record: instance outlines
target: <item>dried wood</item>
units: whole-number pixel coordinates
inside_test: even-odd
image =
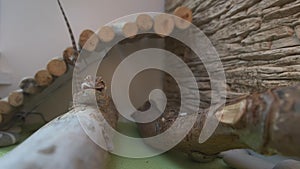
[[[80,34],[79,41],[79,45],[81,49],[84,49],[88,51],[94,51],[96,48],[99,42],[99,38],[98,38],[97,34],[96,34],[91,30],[87,29],[85,30]]]
[[[0,114],[10,114],[14,109],[15,108],[11,105],[10,105],[7,97],[0,99]]]
[[[12,92],[11,92],[8,97],[8,100],[9,104],[15,107],[21,106],[23,104],[24,100],[24,95],[23,90],[17,90]]]
[[[173,18],[169,15],[165,14],[159,14],[154,17],[154,29],[155,33],[157,33],[159,35],[163,36],[167,36],[172,33],[173,30],[175,25]]]
[[[114,31],[112,27],[108,26],[105,26],[101,27],[98,33],[98,35],[101,41],[106,42],[111,42],[114,38],[116,36]]]
[[[299,113],[300,84],[296,86],[276,88],[267,91],[263,93],[258,93],[247,96],[234,103],[229,104],[225,106],[224,110],[218,110],[215,114],[220,121],[219,125],[213,135],[205,142],[201,144],[198,141],[200,133],[207,116],[206,111],[200,112],[196,122],[194,126],[187,136],[177,145],[175,149],[189,154],[197,152],[204,155],[213,156],[221,152],[232,149],[245,148],[250,148],[258,152],[270,154],[271,153],[278,152],[284,155],[300,157],[300,150],[298,144],[300,142],[299,125],[300,116]],[[170,127],[176,119],[183,120],[183,119],[179,114],[178,104],[169,104],[164,114],[153,122],[144,124],[138,124],[140,132],[143,137],[148,137],[160,134]],[[151,146],[159,148],[160,145],[158,145],[151,143]],[[181,126],[175,126],[179,131]],[[172,140],[165,140],[168,144],[168,141],[172,142]]]
[[[166,8],[167,12],[173,12],[177,7],[185,6],[192,10],[193,16],[193,23],[205,33],[216,49],[220,57],[225,71],[228,88],[228,92],[236,93],[236,97],[246,93],[260,92],[273,87],[293,85],[299,82],[298,56],[300,53],[299,49],[300,43],[299,39],[300,29],[299,17],[300,11],[299,9],[300,1],[292,0],[276,0],[272,1],[268,0],[245,0],[234,0],[230,1],[220,0],[212,1],[194,0],[196,1],[189,0],[185,1],[170,1],[166,2]],[[191,68],[199,82],[208,80],[203,68],[195,65],[203,65],[197,61],[197,57],[190,53],[186,53],[186,47],[175,41],[166,42],[166,48],[181,57]],[[286,68],[287,65],[289,70],[278,73],[278,69],[282,67]],[[170,87],[166,87],[165,91],[171,93],[175,91]],[[266,67],[270,68],[268,72],[260,71]],[[209,87],[204,89],[199,87],[199,91],[204,90],[209,92]],[[170,95],[170,99],[174,100],[175,95]]]
[[[139,15],[138,15],[136,19],[136,23],[139,29],[139,30],[144,31],[148,31],[152,29],[153,25],[153,21],[152,17],[146,14],[141,14]]]
[[[61,58],[55,58],[51,60],[50,60],[47,65],[47,69],[50,74],[57,77],[61,76],[67,72],[67,65],[63,59]]]
[[[67,63],[71,65],[75,65],[75,63],[77,59],[79,54],[78,51],[76,51],[73,47],[69,47],[65,49],[63,53],[63,57],[66,62]]]
[[[36,82],[38,86],[42,86],[41,87],[50,85],[53,81],[53,78],[51,74],[46,70],[41,70],[37,72],[34,77]]]
[[[42,88],[38,86],[38,85],[35,79],[30,77],[26,77],[22,79],[19,85],[19,86],[23,91],[24,93],[29,94],[36,94],[40,92],[41,92]]]
[[[191,24],[193,18],[192,13],[192,12],[189,8],[182,6],[181,7],[177,7],[174,11],[173,14],[176,16],[174,19],[176,27],[180,29],[184,29],[188,28]],[[177,18],[178,17],[179,17],[179,18]],[[180,18],[182,18],[180,19],[179,19]]]
[[[138,27],[136,23],[132,22],[128,22],[124,24],[122,28],[122,32],[125,37],[128,38],[132,38],[138,34]]]

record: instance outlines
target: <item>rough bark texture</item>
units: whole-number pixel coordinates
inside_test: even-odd
[[[185,6],[189,8],[193,11],[193,23],[203,31],[208,37],[218,52],[222,61],[227,79],[228,101],[247,93],[260,92],[273,87],[291,85],[300,81],[300,39],[299,41],[300,28],[299,15],[300,17],[300,0],[290,0],[166,0],[165,10],[171,14],[178,6]],[[202,99],[201,107],[208,107],[210,102],[210,84],[208,76],[203,65],[197,60],[193,58],[193,54],[181,44],[173,40],[167,39],[167,48],[183,58],[184,61],[190,66],[198,80]],[[176,99],[176,87],[170,78],[166,78],[165,88],[169,96],[170,100]]]
[[[199,117],[190,133],[175,147],[181,151],[186,152],[196,159],[202,154],[212,156],[228,149],[245,148],[251,148],[257,151],[267,153],[280,152],[287,155],[299,156],[300,151],[297,145],[299,138],[298,125],[296,121],[299,121],[299,86],[274,89],[261,94],[254,94],[245,98],[249,93],[262,92],[274,87],[285,86],[292,86],[300,81],[300,47],[299,32],[300,0],[290,0],[166,0],[166,9],[170,14],[179,6],[185,6],[193,10],[193,23],[205,33],[219,53],[225,72],[227,82],[227,105],[223,114],[219,116],[221,122],[212,136],[204,143],[200,144],[198,139],[207,114],[205,109],[210,106],[211,98],[211,83],[205,67],[195,54],[183,44],[171,38],[166,38],[166,49],[175,53],[189,66],[197,80],[198,88],[193,90],[200,92],[201,100]],[[174,79],[166,75],[164,87],[168,100],[166,111],[162,117],[151,123],[139,125],[141,133],[144,137],[156,135],[163,132],[171,126],[176,118],[182,119],[178,114],[180,103],[180,91]],[[181,126],[177,126],[179,131]]]
[[[300,117],[299,111],[300,109],[300,84],[296,86],[276,88],[263,93],[256,93],[248,96],[231,105],[225,106],[220,122],[216,130],[210,138],[205,142],[201,144],[199,142],[199,136],[203,126],[204,122],[207,118],[207,112],[199,112],[197,120],[189,134],[174,148],[176,149],[191,155],[198,153],[204,155],[213,156],[224,151],[232,149],[245,148],[250,148],[258,152],[269,154],[272,153],[279,153],[290,156],[300,156],[300,148],[298,145],[300,141],[299,129],[300,125],[299,123]],[[179,110],[172,107],[168,106],[164,114],[153,122],[144,124],[139,124],[139,129],[143,137],[153,136],[161,133],[167,130],[177,118],[183,122],[174,127],[180,131],[184,122],[183,116],[177,113]],[[162,145],[157,145],[154,143],[149,143],[154,147],[158,148]],[[163,141],[167,143],[172,142],[172,138]],[[230,117],[235,113],[235,118]],[[144,111],[147,106],[142,108]],[[221,111],[219,110],[216,114]]]

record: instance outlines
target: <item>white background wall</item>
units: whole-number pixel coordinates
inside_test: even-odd
[[[11,91],[18,88],[18,83],[21,78],[27,76],[33,76],[37,70],[44,68],[48,61],[54,57],[61,56],[63,50],[71,44],[68,32],[58,7],[56,0],[0,0],[0,50],[2,55],[0,58],[0,72],[10,72],[12,76],[12,85],[8,86],[0,86],[0,97],[5,97]],[[61,0],[75,34],[77,40],[81,31],[88,28],[94,30],[107,23],[121,16],[138,12],[163,11],[164,0]]]

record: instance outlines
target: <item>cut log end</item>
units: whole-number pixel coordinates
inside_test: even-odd
[[[87,29],[88,30],[84,30],[80,35],[79,41],[79,45],[81,49],[84,49],[88,51],[94,51],[96,48],[99,42],[98,36],[92,31]]]
[[[52,59],[47,65],[47,69],[50,74],[54,76],[57,76],[58,77],[66,73],[67,69],[67,66],[64,60],[62,59]]]
[[[189,8],[182,6],[177,8],[176,8],[173,13],[173,14],[178,17],[174,17],[174,21],[177,28],[182,29],[187,29],[191,24],[193,18],[192,13],[192,12]]]
[[[138,27],[141,31],[149,31],[153,26],[153,21],[152,17],[146,14],[140,14],[136,19],[136,23]]]
[[[78,57],[78,52],[72,47],[68,47],[68,48],[64,50],[63,55],[64,60],[69,64],[72,65],[74,65]]]
[[[8,100],[8,98],[4,98],[0,100],[0,114],[10,114],[12,112],[13,108],[9,103]]]
[[[225,106],[223,110],[219,111],[216,112],[216,116],[219,121],[223,123],[233,125],[237,123],[241,118],[245,112],[246,108],[247,102],[246,100],[243,100],[237,103]]]
[[[42,70],[38,71],[35,75],[35,77],[34,77],[38,86],[47,86],[51,84],[53,80],[53,79],[52,75],[46,70]]]
[[[173,18],[170,15],[166,14],[161,14],[156,16],[155,15],[154,22],[154,29],[155,33],[156,33],[161,36],[167,36],[171,34],[174,28],[175,23],[174,22]]]
[[[115,33],[112,27],[108,26],[104,26],[99,30],[98,35],[100,40],[104,42],[110,42],[114,39],[115,35]]]
[[[29,94],[35,94],[40,92],[41,90],[41,89],[38,85],[35,79],[30,77],[26,77],[22,79],[19,85],[19,86],[23,91],[24,93]]]
[[[9,94],[8,99],[9,104],[15,107],[18,107],[22,105],[24,100],[24,95],[22,90],[16,90],[18,91],[14,91]]]
[[[132,38],[137,35],[138,31],[138,27],[136,23],[130,22],[129,22],[125,24],[124,25],[122,29],[123,35],[127,38]]]

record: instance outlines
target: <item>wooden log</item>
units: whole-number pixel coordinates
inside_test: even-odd
[[[174,28],[175,24],[173,19],[170,15],[166,14],[159,14],[154,17],[154,29],[155,33],[156,33],[161,36],[167,36],[171,34]]]
[[[295,28],[295,33],[298,39],[300,39],[300,25],[297,25]]]
[[[197,120],[189,134],[174,148],[178,150],[189,154],[197,152],[209,156],[213,156],[221,152],[232,149],[249,148],[261,153],[266,153],[268,154],[276,152],[289,156],[293,156],[300,157],[300,148],[298,145],[300,141],[299,124],[300,116],[298,108],[300,104],[299,100],[300,96],[300,84],[297,86],[276,88],[262,93],[253,94],[236,102],[226,106],[222,112],[220,110],[216,112],[216,117],[219,118],[220,122],[213,135],[205,142],[201,144],[199,142],[199,137],[202,127],[207,116],[207,112],[200,112]],[[182,121],[182,117],[173,112],[179,109],[175,106],[169,104],[164,114],[158,119],[153,122],[144,124],[138,124],[140,132],[143,137],[147,137],[156,135],[162,133],[172,125],[176,118]],[[150,145],[159,148],[161,145],[150,143]],[[182,126],[175,126],[179,131]],[[168,139],[163,141],[168,143]]]
[[[106,42],[110,42],[114,39],[115,35],[115,33],[112,27],[108,26],[105,26],[101,27],[98,33],[98,36],[101,41]]]
[[[9,114],[14,110],[13,106],[10,105],[8,101],[8,98],[7,97],[0,100],[0,114]]]
[[[86,29],[88,30],[84,30],[80,35],[79,40],[79,45],[81,49],[84,49],[88,51],[94,51],[96,48],[99,42],[99,38],[98,38],[97,34],[95,34],[92,30]]]
[[[50,60],[47,65],[47,69],[50,74],[57,77],[61,76],[66,73],[67,69],[67,66],[65,62],[62,58],[55,58],[51,60]]]
[[[38,86],[42,86],[41,87],[50,85],[53,81],[53,78],[51,74],[46,70],[41,70],[36,73],[34,79],[35,77],[35,81],[36,81]]]
[[[177,17],[174,17],[174,21],[177,28],[182,29],[187,29],[191,24],[193,18],[192,13],[192,11],[188,8],[184,6],[179,6],[181,7],[177,7],[174,11],[173,14]],[[176,18],[178,17],[179,17],[180,18]]]
[[[71,65],[75,65],[75,63],[77,59],[79,54],[78,51],[76,51],[73,47],[69,47],[65,49],[63,53],[63,57],[66,62],[67,63]]]
[[[24,97],[23,90],[17,90],[12,92],[11,92],[8,97],[8,100],[9,104],[15,107],[18,107],[22,105],[24,100]]]
[[[137,35],[138,31],[138,27],[136,23],[132,22],[128,22],[124,24],[122,28],[122,32],[125,37],[128,38],[132,38]]]
[[[246,93],[261,92],[274,87],[294,85],[299,82],[299,62],[298,58],[300,53],[299,48],[299,11],[300,1],[288,0],[276,0],[272,1],[264,0],[263,1],[251,0],[226,1],[220,0],[209,1],[195,0],[186,0],[179,3],[166,3],[166,12],[171,13],[178,7],[184,6],[192,10],[193,16],[193,24],[203,31],[217,51],[221,60],[225,72],[227,85],[230,86],[228,92],[240,94]],[[196,62],[197,58],[192,53],[182,54],[186,51],[185,47],[178,47],[180,43],[169,40],[166,44],[166,48],[172,49],[172,52],[179,51],[176,54],[182,58],[187,64]],[[236,99],[238,97],[231,97],[228,101]],[[196,64],[193,68],[200,70],[198,69]],[[206,79],[206,77],[198,77],[201,79]]]
[[[141,14],[139,15],[138,15],[136,19],[136,23],[139,29],[139,30],[144,31],[148,31],[152,29],[153,25],[153,21],[152,17],[146,14]]]
[[[34,94],[39,93],[42,89],[43,88],[39,87],[35,79],[31,77],[27,77],[23,78],[19,84],[19,86],[23,91],[24,93],[29,94]]]

